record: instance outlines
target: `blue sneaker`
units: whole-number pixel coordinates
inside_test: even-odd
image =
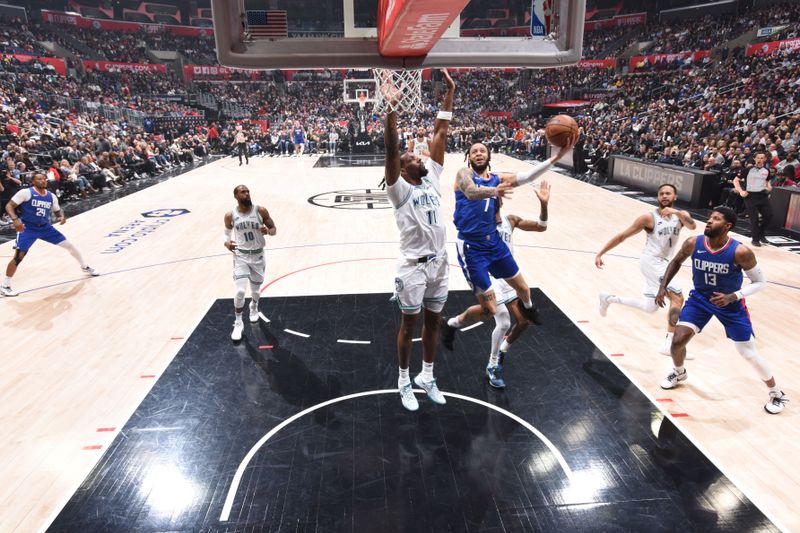
[[[488,379],[489,385],[494,388],[501,389],[506,387],[505,382],[501,375],[502,366],[498,364],[497,366],[491,367],[487,367],[485,372]]]

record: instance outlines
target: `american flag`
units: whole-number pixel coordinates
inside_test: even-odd
[[[283,10],[248,10],[246,13],[247,30],[252,38],[284,38],[288,37],[288,31],[287,12]]]

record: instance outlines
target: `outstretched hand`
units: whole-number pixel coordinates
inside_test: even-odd
[[[550,198],[551,184],[545,179],[539,180],[539,187],[534,190],[541,203],[548,203]]]
[[[579,137],[575,136],[566,144],[562,147],[560,149],[556,156],[556,161],[561,159],[573,148],[577,141]]]
[[[394,110],[401,100],[402,94],[402,90],[397,88],[392,77],[391,73],[381,73],[382,80],[380,86],[381,93],[386,101],[391,105],[390,109]]]

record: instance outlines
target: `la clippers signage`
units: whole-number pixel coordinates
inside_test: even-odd
[[[142,219],[137,219],[109,233],[104,237],[112,239],[118,239],[101,252],[101,254],[116,254],[122,252],[168,223],[176,217],[190,213],[189,209],[179,208],[168,208],[164,209],[157,209],[141,213]]]
[[[147,33],[159,33],[165,31],[176,35],[201,37],[213,35],[213,28],[201,28],[189,26],[153,24],[146,24],[124,21],[92,19],[76,14],[43,9],[41,13],[43,21],[55,24],[69,25],[84,28],[89,28],[99,30],[136,32],[143,31]]]
[[[65,61],[59,58],[33,56],[21,54],[0,54],[2,58],[12,57],[23,63],[26,63],[32,61],[37,61],[47,65],[52,65],[57,73],[61,75],[67,75],[67,69]]]
[[[650,192],[655,192],[660,185],[667,183],[674,185],[678,192],[678,198],[683,201],[691,202],[694,191],[695,179],[692,173],[681,170],[677,167],[647,163],[641,161],[615,156],[613,160],[613,172],[612,179],[617,182],[632,186]]]
[[[765,43],[752,44],[747,47],[746,52],[746,56],[760,55],[764,55],[764,56],[786,51],[793,51],[800,48],[800,38],[796,39],[793,39],[769,42]]]
[[[685,52],[666,54],[659,54],[644,56],[635,56],[630,58],[630,70],[633,71],[639,68],[649,65],[654,65],[666,63],[671,63],[675,61],[683,61],[690,60],[695,62],[712,55],[710,50],[703,51]]]

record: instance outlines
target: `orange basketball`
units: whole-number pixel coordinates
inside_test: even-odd
[[[547,123],[545,133],[549,143],[557,147],[562,147],[569,143],[579,135],[579,128],[576,122],[571,116],[561,114],[554,117]]]

